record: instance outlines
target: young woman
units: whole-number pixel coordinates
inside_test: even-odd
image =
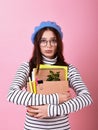
[[[26,106],[27,110],[26,114],[26,118],[24,128],[24,130],[68,130],[72,129],[70,127],[68,115],[73,112],[75,112],[91,104],[92,100],[89,92],[78,71],[72,64],[68,64],[68,63],[64,61],[63,52],[63,44],[62,42],[63,34],[60,27],[55,22],[47,21],[46,22],[42,22],[39,26],[35,27],[34,33],[32,35],[32,42],[34,45],[34,49],[33,54],[29,62],[24,62],[17,71],[16,75],[11,85],[8,95],[8,101],[12,102],[17,104]],[[23,87],[27,88],[28,77],[31,76],[31,75],[33,68],[37,67],[39,69],[39,64],[48,64],[55,65],[68,66],[68,78],[69,86],[75,91],[76,95],[74,98],[71,98],[69,91],[64,94],[56,93],[48,95],[36,94],[28,92],[29,91],[24,91]]]

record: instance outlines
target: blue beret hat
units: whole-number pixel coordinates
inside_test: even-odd
[[[44,20],[43,23],[42,21],[38,27],[37,25],[34,29],[34,32],[31,37],[31,40],[33,44],[34,42],[35,37],[38,32],[39,31],[44,28],[46,27],[50,27],[56,29],[60,35],[61,37],[62,38],[63,38],[63,34],[61,30],[61,27],[54,22],[48,21],[45,22]]]

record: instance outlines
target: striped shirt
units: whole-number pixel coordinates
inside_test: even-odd
[[[72,65],[70,64],[68,68],[68,76],[69,86],[75,91],[76,95],[75,97],[61,104],[59,104],[59,99],[58,94],[52,94],[48,95],[36,94],[31,93],[23,89],[27,87],[27,83],[29,74],[30,67],[29,69],[29,64],[28,62],[24,62],[19,68],[16,73],[15,77],[10,87],[7,98],[8,101],[20,105],[28,106],[29,105],[40,105],[49,104],[48,107],[48,118],[40,119],[35,118],[28,115],[28,113],[26,113],[26,117],[24,126],[24,130],[68,130],[72,129],[70,127],[68,115],[70,113],[75,112],[91,104],[92,103],[92,99],[88,90],[85,84],[82,80],[81,76],[77,69]]]

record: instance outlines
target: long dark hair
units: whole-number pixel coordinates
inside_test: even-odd
[[[39,69],[39,65],[42,64],[43,64],[42,55],[40,50],[40,46],[38,45],[40,45],[40,41],[42,36],[44,32],[44,31],[48,30],[52,31],[55,35],[57,40],[57,51],[55,55],[57,56],[57,63],[56,61],[55,65],[68,66],[68,63],[64,61],[63,50],[63,43],[60,35],[57,30],[53,29],[55,28],[46,27],[42,29],[36,34],[34,42],[34,48],[32,56],[29,62],[30,70],[29,75],[30,77],[33,69],[34,68],[38,67],[37,68],[38,71]]]

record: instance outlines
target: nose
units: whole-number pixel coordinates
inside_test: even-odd
[[[51,42],[49,41],[47,41],[47,47],[51,47]]]
[[[51,41],[47,41],[47,47],[51,47]]]

